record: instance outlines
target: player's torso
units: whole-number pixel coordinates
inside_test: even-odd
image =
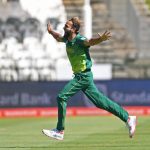
[[[81,55],[85,55],[85,50],[83,49],[86,49],[82,47],[78,42],[78,40],[74,40],[76,41],[67,41],[66,43],[66,47],[67,55],[70,57],[76,57],[74,56],[80,57]]]
[[[80,38],[82,37],[77,37],[71,41],[66,41],[66,49],[68,57],[72,66],[72,69],[74,73],[84,71],[86,68],[87,70],[87,63],[90,61],[91,62],[89,54],[89,50],[87,46],[86,48],[82,43],[81,45],[81,41]],[[88,54],[88,59],[87,57]]]

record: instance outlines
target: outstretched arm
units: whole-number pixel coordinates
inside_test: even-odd
[[[53,30],[51,25],[50,22],[47,24],[47,29],[48,33],[52,35],[58,42],[62,42],[62,38],[61,34],[58,33]]]
[[[91,46],[96,45],[102,42],[110,39],[111,37],[111,33],[110,32],[106,30],[101,36],[98,32],[99,37],[97,38],[93,38],[89,40],[85,40],[84,43],[86,46]]]

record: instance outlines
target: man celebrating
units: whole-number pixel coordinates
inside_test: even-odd
[[[54,31],[53,30],[50,24],[51,23],[48,23],[47,28],[48,32],[59,42],[64,42],[66,45],[66,49],[67,55],[71,64],[73,72],[75,76],[74,77],[64,88],[58,95],[57,97],[58,107],[58,120],[56,128],[51,130],[43,129],[43,133],[48,136],[59,140],[63,140],[64,136],[65,123],[66,111],[67,102],[69,98],[79,91],[82,90],[89,99],[94,103],[96,107],[103,109],[113,114],[118,117],[127,124],[127,126],[129,129],[129,137],[132,138],[134,134],[136,126],[136,116],[129,116],[128,112],[116,103],[111,100],[105,96],[100,92],[99,92],[94,83],[93,79],[93,75],[91,71],[91,68],[92,64],[89,52],[89,47],[98,44],[111,38],[111,33],[107,31],[105,31],[102,35],[98,34],[99,36],[100,37],[89,39],[90,40],[87,39],[83,36],[79,34],[80,25],[80,21],[78,17],[74,17],[69,20],[65,23],[64,29],[65,33],[63,37],[58,33]]]

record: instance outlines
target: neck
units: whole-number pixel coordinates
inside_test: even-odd
[[[77,34],[75,33],[74,33],[70,34],[70,36],[68,38],[69,42],[70,41],[75,38]]]

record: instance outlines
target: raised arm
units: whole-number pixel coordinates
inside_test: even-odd
[[[111,33],[110,32],[106,30],[101,36],[98,32],[99,37],[97,38],[92,38],[88,40],[85,40],[84,43],[86,46],[93,46],[98,44],[102,42],[110,39],[111,37]]]
[[[51,25],[50,22],[47,24],[47,29],[48,33],[52,35],[58,42],[62,42],[62,38],[61,34],[58,33],[53,30]]]

